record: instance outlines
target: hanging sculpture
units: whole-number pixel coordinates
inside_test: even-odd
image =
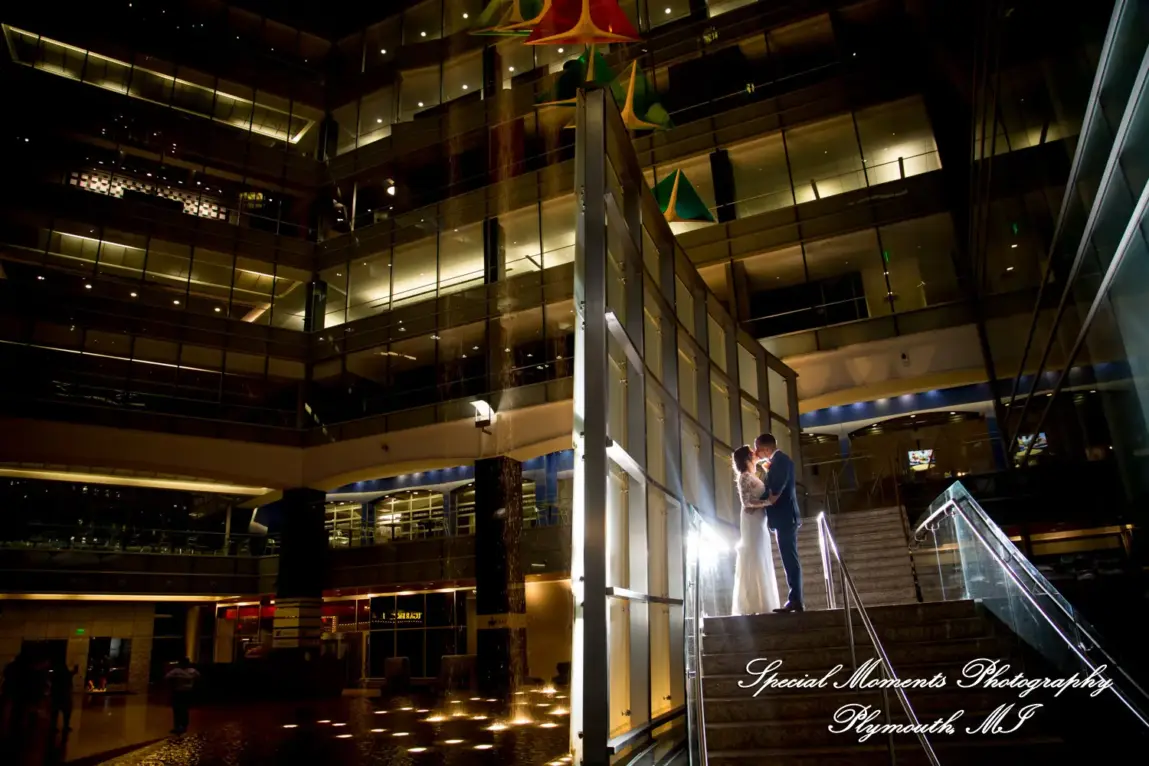
[[[550,0],[491,0],[471,28],[470,34],[485,36],[528,36],[534,24],[550,8]]]
[[[706,205],[685,175],[681,170],[676,170],[656,185],[653,192],[667,223],[690,221],[697,222],[711,222],[715,220]]]
[[[636,61],[631,63],[629,72],[620,77],[611,87],[616,100],[620,105],[622,119],[627,128],[634,130],[668,129],[674,127],[669,114],[659,101],[656,92],[638,67]]]
[[[635,42],[639,40],[638,33],[615,0],[549,0],[548,6],[536,21],[532,22],[533,29],[524,43],[530,45],[556,45],[605,44]]]
[[[606,61],[605,57],[592,45],[585,49],[583,54],[564,63],[562,72],[556,80],[550,92],[539,97],[538,106],[575,106],[578,89],[587,85],[609,86],[616,78],[616,74]]]

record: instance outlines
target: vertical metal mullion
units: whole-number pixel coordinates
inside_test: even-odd
[[[570,745],[576,761],[589,766],[607,766],[610,711],[608,614],[606,590],[606,518],[607,484],[608,353],[606,319],[605,114],[604,91],[579,93],[577,104],[576,173],[577,216],[575,262],[576,354],[574,387],[575,491],[572,525],[572,584],[575,594]]]
[[[748,435],[742,433],[741,402],[741,386],[738,366],[739,362],[738,347],[738,318],[730,318],[729,324],[723,323],[722,329],[725,342],[725,353],[727,374],[732,383],[733,389],[727,388],[729,409],[731,446],[736,447],[747,442]]]

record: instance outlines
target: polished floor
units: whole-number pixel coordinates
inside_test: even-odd
[[[563,763],[568,747],[567,698],[560,692],[528,691],[503,701],[466,696],[438,699],[412,697],[376,698],[346,698],[305,703],[265,702],[236,705],[213,705],[192,708],[190,730],[184,735],[170,735],[171,712],[161,697],[105,697],[75,707],[71,732],[66,737],[50,732],[45,709],[34,725],[10,734],[4,750],[19,755],[4,764],[107,764],[111,766],[206,766],[218,764],[271,764],[326,763],[437,766],[445,764],[509,764],[527,766]]]

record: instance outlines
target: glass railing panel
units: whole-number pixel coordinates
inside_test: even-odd
[[[991,519],[959,481],[953,484],[935,500],[915,528],[914,562],[923,600],[948,600],[969,599],[977,601],[1060,672],[1087,677],[1091,672],[1112,682],[1116,699],[1144,725],[1149,727],[1149,697],[1120,664],[1106,651],[1098,631],[1041,573],[1009,539],[1002,529]]]

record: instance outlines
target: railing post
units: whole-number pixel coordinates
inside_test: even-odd
[[[884,685],[881,691],[882,695],[884,716],[888,729],[888,738],[887,742],[891,766],[896,766],[897,762],[892,724],[888,690]],[[882,672],[883,678],[890,679],[890,674],[888,669],[884,663],[882,665]]]

